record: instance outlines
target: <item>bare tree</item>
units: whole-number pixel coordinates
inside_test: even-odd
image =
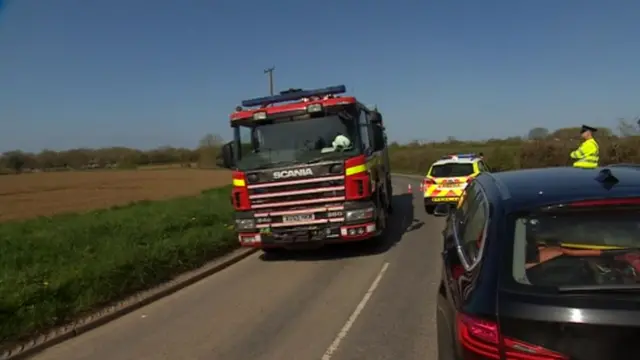
[[[628,121],[623,118],[618,118],[618,131],[620,135],[624,137],[631,136],[636,136],[640,135],[640,116],[632,121]]]
[[[527,138],[530,140],[536,140],[543,139],[549,136],[549,131],[547,128],[541,127],[536,127],[529,130]]]

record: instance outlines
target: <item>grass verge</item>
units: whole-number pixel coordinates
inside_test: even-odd
[[[237,247],[237,241],[228,227],[232,220],[232,209],[229,200],[229,187],[204,191],[200,196],[153,202],[147,201],[81,214],[64,215],[0,224],[0,348],[30,337],[56,326],[61,325],[114,301],[169,280],[179,273],[193,269]]]

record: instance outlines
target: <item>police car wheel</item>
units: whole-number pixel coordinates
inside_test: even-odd
[[[435,208],[435,206],[431,205],[426,205],[425,208],[426,213],[430,215],[433,215]]]

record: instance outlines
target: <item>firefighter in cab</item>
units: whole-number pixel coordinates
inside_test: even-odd
[[[574,161],[573,166],[578,168],[591,169],[598,167],[599,159],[599,146],[593,137],[593,133],[597,132],[597,129],[586,125],[582,125],[580,133],[583,141],[577,150],[571,152],[570,156]]]

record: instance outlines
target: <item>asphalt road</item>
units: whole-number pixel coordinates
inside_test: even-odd
[[[439,257],[443,220],[426,215],[422,209],[418,181],[394,176],[394,203],[396,212],[386,242],[377,244],[354,244],[335,246],[313,252],[290,253],[286,256],[266,259],[259,252],[223,271],[177,293],[35,356],[39,360],[178,360],[250,360],[331,360],[436,359],[435,300],[440,269]],[[413,185],[414,195],[406,194],[408,182]]]

